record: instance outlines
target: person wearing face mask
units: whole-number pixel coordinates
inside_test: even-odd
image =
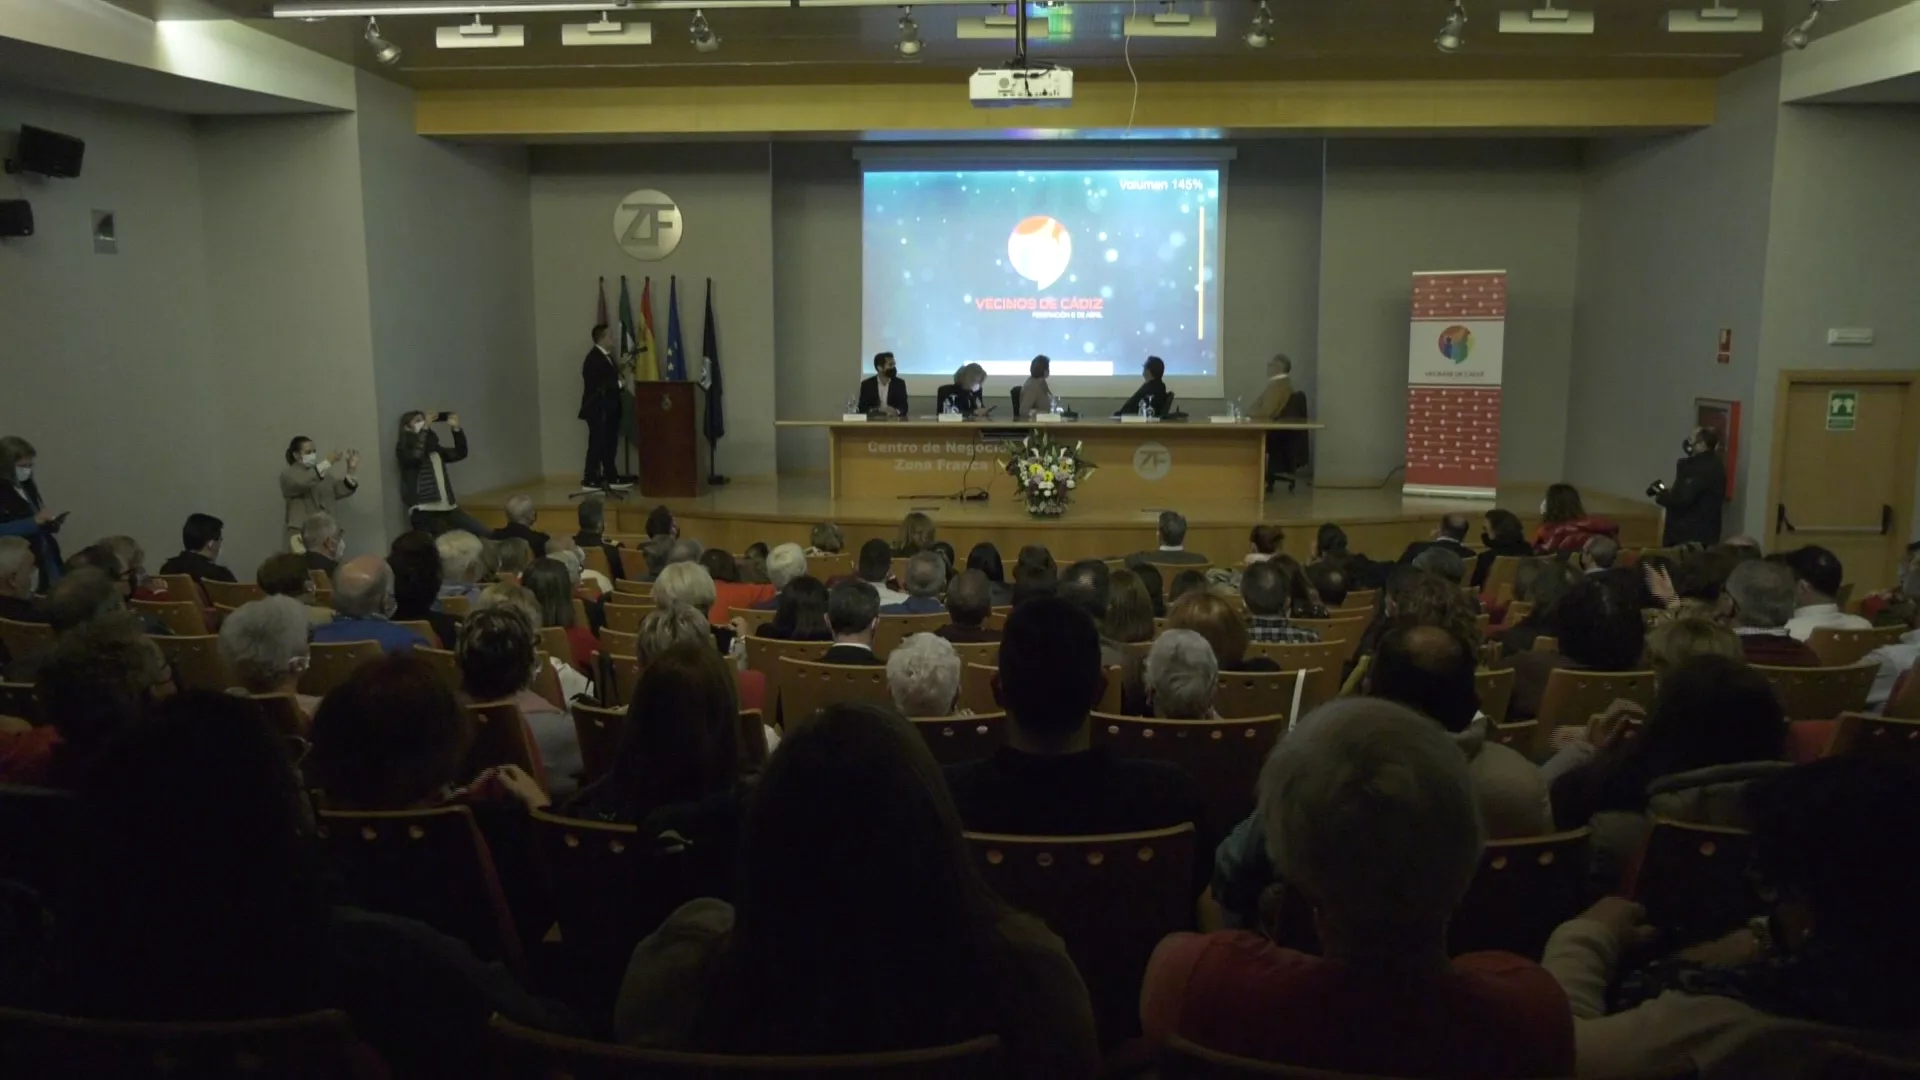
[[[1662,547],[1675,547],[1690,543],[1711,546],[1720,542],[1727,489],[1726,465],[1718,454],[1721,434],[1712,428],[1696,427],[1682,443],[1683,457],[1677,462],[1675,483],[1670,487],[1660,480],[1649,487],[1647,494],[1666,510]]]
[[[33,446],[18,436],[0,437],[0,535],[22,536],[31,545],[38,568],[38,589],[43,592],[59,578],[64,562],[56,535],[67,514],[47,510],[33,476],[37,455]]]
[[[936,393],[937,411],[945,413],[950,405],[963,415],[970,417],[983,414],[986,410],[983,393],[986,374],[983,367],[975,363],[969,363],[956,370],[953,383],[941,386]]]
[[[1128,416],[1138,414],[1142,405],[1146,405],[1149,415],[1156,417],[1165,417],[1171,409],[1172,397],[1164,382],[1165,362],[1157,356],[1149,356],[1143,366],[1143,383],[1118,411],[1115,416]]]
[[[400,491],[412,528],[436,535],[452,530],[465,530],[483,539],[493,538],[494,532],[458,506],[447,467],[467,457],[468,444],[457,413],[443,412],[432,415],[415,409],[402,415],[395,455],[401,468]],[[431,426],[440,422],[448,423],[453,437],[452,448],[445,448]]]
[[[231,569],[218,564],[223,538],[224,522],[219,518],[203,513],[194,513],[189,515],[182,529],[182,552],[167,560],[160,568],[160,575],[187,574],[197,582],[205,579],[230,583],[237,580]]]
[[[306,548],[301,528],[311,515],[329,511],[333,503],[352,496],[358,489],[357,469],[359,461],[358,450],[335,451],[324,457],[320,456],[312,440],[304,436],[296,436],[290,442],[285,453],[286,464],[280,476],[280,488],[285,505],[285,526],[288,536],[289,550],[296,554],[304,553]],[[335,468],[344,463],[344,470]]]
[[[860,386],[857,407],[857,411],[865,413],[882,412],[891,417],[903,417],[909,412],[908,390],[904,381],[898,378],[894,354],[890,351],[876,354],[873,363],[876,374],[864,380]]]

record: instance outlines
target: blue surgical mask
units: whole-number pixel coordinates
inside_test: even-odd
[[[29,466],[15,466],[14,471],[14,480],[16,484],[24,484],[30,481],[33,473],[33,467]]]

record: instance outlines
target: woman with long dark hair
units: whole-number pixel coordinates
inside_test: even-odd
[[[1005,570],[1001,555],[993,544],[983,541],[970,548],[965,569],[980,571],[989,582],[990,606],[1002,607],[1012,604],[1012,589],[1006,580]]]
[[[834,635],[827,621],[828,590],[825,584],[809,574],[791,580],[780,594],[773,618],[756,629],[756,636],[795,641],[831,641]]]
[[[636,948],[616,1007],[615,1033],[624,1042],[730,1053],[783,1055],[879,1052],[945,1045],[988,1034],[1002,1037],[1009,1074],[1033,1080],[1089,1077],[1099,1064],[1088,994],[1058,938],[1032,917],[1011,912],[986,888],[971,860],[944,778],[922,739],[903,719],[874,705],[830,705],[787,737],[762,776],[744,820],[735,903],[700,899],[683,906]]]
[[[1580,551],[1593,536],[1600,535],[1617,538],[1620,526],[1603,517],[1586,513],[1578,488],[1566,483],[1556,483],[1549,486],[1541,506],[1542,524],[1533,537],[1534,551],[1543,554]]]

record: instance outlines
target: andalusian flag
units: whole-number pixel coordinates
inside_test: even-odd
[[[685,381],[687,376],[677,303],[677,277],[670,277],[670,288],[666,354],[663,378],[669,381]]]
[[[621,333],[620,354],[632,362],[636,381],[657,381],[659,377],[651,324],[650,281],[643,285],[641,318],[635,319],[627,278],[623,275],[621,279],[621,293],[619,307]]]

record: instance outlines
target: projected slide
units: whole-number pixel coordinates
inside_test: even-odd
[[[1161,356],[1175,391],[1219,394],[1220,361],[1220,169],[1218,167],[1013,171],[866,171],[863,228],[863,353],[892,350],[916,394],[929,393],[964,363],[980,363],[999,387],[1023,380],[1036,353],[1051,357],[1051,385],[1061,394],[1131,392],[1147,355]]]

